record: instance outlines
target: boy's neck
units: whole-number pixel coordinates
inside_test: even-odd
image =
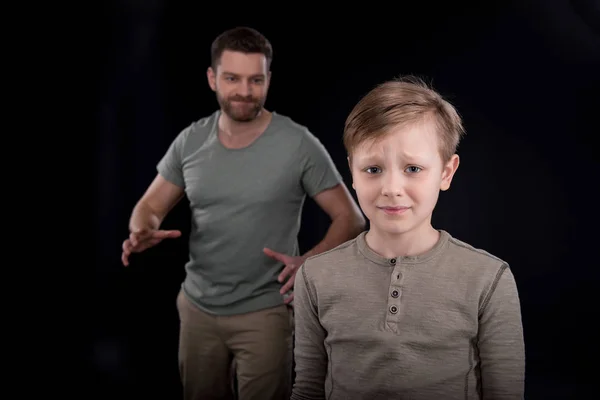
[[[377,253],[386,258],[393,258],[407,256],[417,256],[430,250],[436,245],[440,238],[440,232],[432,227],[429,223],[423,226],[405,233],[397,234],[392,234],[384,232],[372,227],[366,235],[365,239],[369,247]]]

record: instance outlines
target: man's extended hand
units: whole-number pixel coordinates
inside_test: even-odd
[[[129,266],[129,256],[133,253],[138,253],[156,245],[165,239],[172,238],[177,238],[181,236],[181,232],[178,230],[152,230],[140,229],[130,233],[129,238],[124,241],[122,247],[122,261],[124,266]]]
[[[291,256],[273,251],[273,250],[266,248],[263,250],[265,254],[283,263],[285,266],[284,268],[278,277],[278,282],[283,283],[286,278],[289,277],[286,283],[281,287],[280,293],[284,295],[293,288],[296,274],[298,269],[304,262],[304,258],[300,256]],[[292,292],[285,300],[285,304],[288,304],[293,301],[294,295]]]

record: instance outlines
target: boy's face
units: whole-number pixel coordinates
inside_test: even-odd
[[[396,234],[405,233],[431,224],[431,216],[438,199],[439,191],[448,189],[460,161],[455,154],[449,162],[443,163],[439,150],[438,136],[431,123],[423,122],[399,129],[394,129],[384,137],[375,142],[364,142],[355,148],[349,161],[353,179],[353,185],[360,205],[371,224],[371,228],[383,234]]]

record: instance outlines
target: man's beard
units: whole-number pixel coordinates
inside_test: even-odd
[[[226,99],[222,98],[217,92],[217,100],[223,111],[227,115],[233,120],[237,122],[249,122],[254,120],[258,115],[264,105],[264,99],[257,99],[250,96],[244,97],[240,96],[236,96]],[[233,104],[234,101],[242,102],[245,104]]]

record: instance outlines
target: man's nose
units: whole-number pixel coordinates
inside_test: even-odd
[[[247,97],[252,95],[252,86],[248,81],[242,80],[239,87],[239,94],[242,96]]]

